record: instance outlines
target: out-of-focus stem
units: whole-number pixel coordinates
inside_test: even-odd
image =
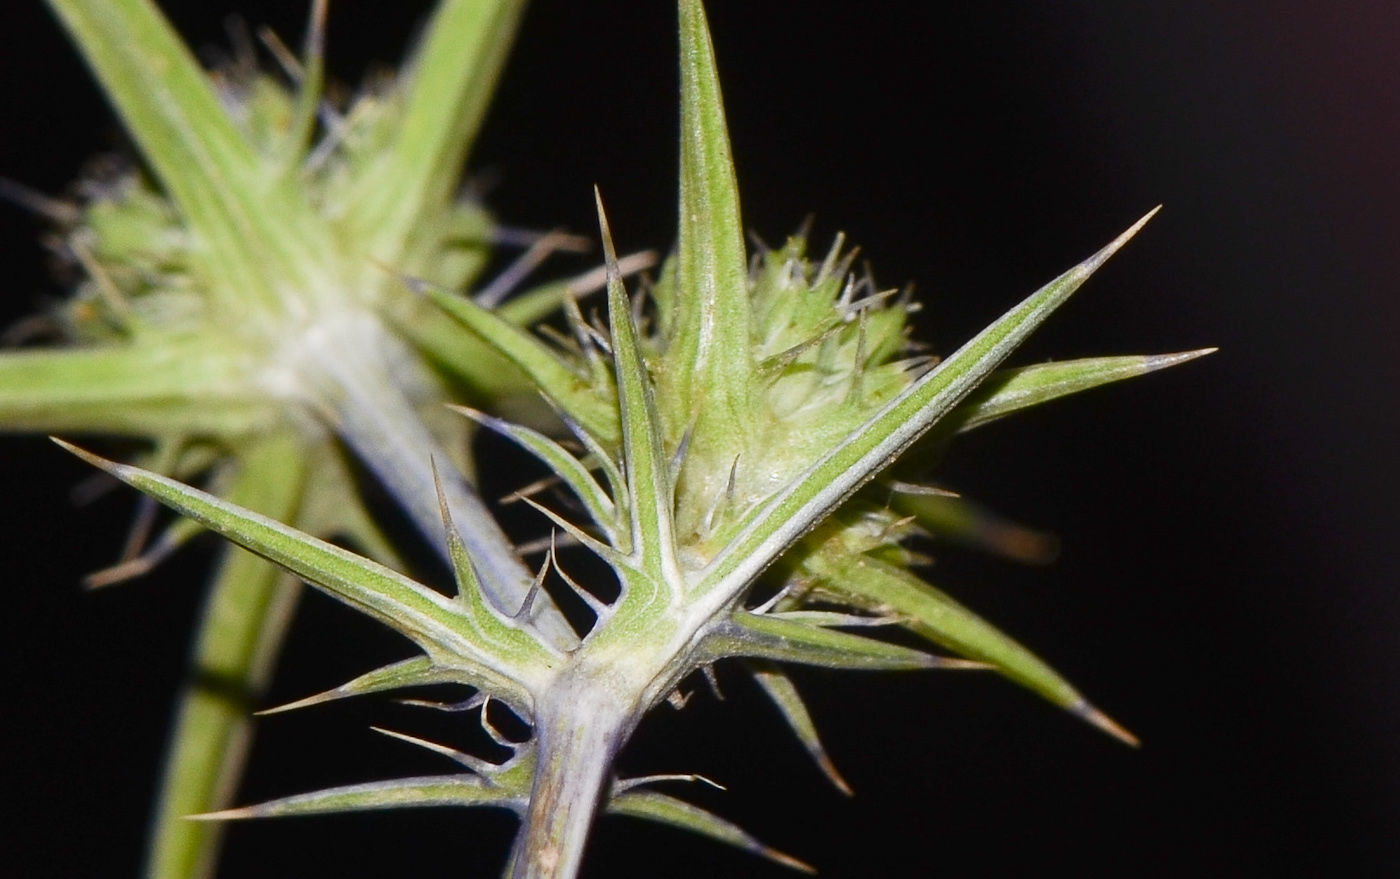
[[[453,459],[423,424],[405,389],[428,379],[404,374],[418,368],[406,355],[396,356],[400,344],[371,319],[348,324],[335,333],[303,335],[303,354],[316,372],[316,392],[336,431],[391,493],[431,545],[446,553],[446,539],[433,472],[436,464],[449,511],[461,534],[489,599],[504,612],[513,613],[523,605],[533,580],[493,516],[451,463]],[[547,594],[539,594],[534,604],[532,623],[544,640],[562,650],[570,650],[579,642],[576,634]]]
[[[213,875],[222,836],[222,823],[185,821],[187,815],[219,810],[230,805],[251,741],[250,708],[264,693],[300,588],[297,580],[270,563],[238,549],[227,546],[212,583],[194,645],[190,676],[180,695],[152,821],[144,876],[148,879],[200,879]],[[272,438],[247,456],[229,497],[277,519],[292,518],[300,502],[307,470],[297,438],[284,435]]]

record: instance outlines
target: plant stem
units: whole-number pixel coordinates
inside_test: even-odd
[[[193,652],[190,677],[182,689],[151,826],[145,875],[149,879],[197,879],[213,875],[223,828],[217,823],[187,821],[185,816],[226,808],[231,802],[253,736],[248,712],[264,693],[300,588],[298,580],[254,555],[230,547],[225,550],[206,602]],[[305,471],[300,444],[294,436],[280,435],[266,442],[246,456],[231,497],[269,515],[291,518],[301,500]]]
[[[557,681],[537,708],[535,733],[539,757],[529,804],[515,842],[508,874],[511,879],[573,879],[579,870],[588,835],[607,786],[614,758],[630,735],[639,714],[627,700],[618,700],[606,683],[577,668]]]
[[[507,876],[511,879],[574,879],[580,866],[590,827],[606,794],[615,759],[650,706],[694,667],[692,658],[709,618],[708,614],[676,615],[667,610],[663,590],[637,590],[619,600],[613,611],[617,614],[594,630],[536,702],[534,724],[537,763],[528,807],[516,839]],[[657,597],[650,601],[636,596],[645,592]],[[638,619],[648,620],[640,629],[635,626]],[[619,628],[618,620],[632,621]]]

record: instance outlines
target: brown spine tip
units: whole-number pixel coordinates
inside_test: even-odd
[[[346,695],[333,690],[300,699],[278,706],[268,708],[253,712],[254,716],[260,717],[278,714],[309,707],[338,699]]]
[[[185,821],[208,822],[249,819],[264,816],[259,810],[254,808],[238,808],[183,816]]]
[[[1137,737],[1108,716],[1086,701],[1082,700],[1069,708],[1071,712],[1087,722],[1133,748],[1141,748],[1141,742]]]
[[[994,665],[979,661],[937,656],[930,656],[929,668],[934,668],[948,670],[984,670],[995,669]]]
[[[764,844],[755,842],[749,849],[752,853],[778,864],[808,875],[814,875],[818,872],[814,867],[798,859],[779,850]]]
[[[832,785],[837,788],[839,792],[849,798],[854,796],[854,791],[839,772],[833,761],[824,750],[808,750],[817,763],[820,770]]]
[[[1181,364],[1211,354],[1215,353],[1219,350],[1218,346],[1170,354],[1154,355],[1145,358],[1145,370],[1149,372]]]

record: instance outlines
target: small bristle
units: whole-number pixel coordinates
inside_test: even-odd
[[[158,542],[145,553],[92,573],[83,578],[83,587],[88,590],[95,590],[123,583],[143,576],[151,571],[172,554],[179,546],[179,542],[162,540]]]
[[[43,217],[60,226],[74,226],[81,222],[83,215],[81,209],[72,203],[51,197],[7,178],[0,178],[0,201],[5,201]]]
[[[478,692],[467,699],[451,703],[428,700],[405,698],[393,700],[398,704],[409,707],[417,707],[440,711],[447,713],[460,713],[472,710],[482,705],[486,697]]]
[[[490,772],[495,767],[487,762],[460,751],[428,740],[387,729],[375,726],[370,726],[372,731],[400,741],[420,747],[450,759],[462,766],[474,772],[484,775]]]
[[[329,9],[329,0],[313,0],[313,5],[310,13],[307,32],[305,53],[308,59],[322,57],[325,51],[326,31]]]
[[[564,250],[576,237],[559,230],[555,230],[540,237],[497,276],[473,297],[478,304],[486,308],[496,308],[513,292],[517,290],[527,277],[543,264],[550,255]]]
[[[278,34],[271,27],[263,26],[257,29],[257,37],[273,60],[288,78],[293,81],[300,81],[304,72],[301,62]]]

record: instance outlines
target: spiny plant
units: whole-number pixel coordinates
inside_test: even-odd
[[[606,264],[606,319],[591,319],[570,290],[561,291],[568,333],[537,334],[402,259],[387,261],[402,291],[463,325],[451,344],[482,346],[512,364],[552,405],[568,437],[505,420],[480,406],[457,411],[532,451],[567,490],[581,517],[557,511],[523,488],[520,498],[543,514],[558,540],[583,546],[610,568],[617,584],[576,582],[551,546],[533,579],[503,574],[499,558],[514,555],[469,518],[446,476],[406,506],[434,506],[456,583],[450,596],[261,512],[163,475],[74,450],[106,471],[403,634],[422,652],[284,709],[407,687],[459,683],[476,692],[451,710],[474,711],[489,732],[486,704],[500,702],[531,728],[525,742],[496,737],[513,755],[500,764],[400,733],[390,733],[456,760],[464,772],[341,787],[201,816],[213,820],[426,805],[491,806],[514,810],[522,820],[507,872],[516,878],[576,876],[590,828],[600,808],[681,826],[803,868],[718,816],[649,787],[661,778],[616,779],[615,759],[648,710],[676,694],[680,681],[723,660],[745,663],[837,786],[844,788],[782,663],[845,669],[949,669],[991,667],[1127,742],[1133,739],[1038,658],[916,575],[920,557],[905,544],[918,531],[956,535],[979,515],[960,500],[912,481],[954,436],[996,418],[1081,389],[1182,362],[1206,352],[1092,359],[997,371],[1003,360],[1148,220],[1146,216],[1097,253],[1037,291],[942,361],[917,352],[906,337],[911,298],[852,275],[840,241],[815,265],[800,234],[779,249],[746,253],[735,177],[708,30],[699,0],[681,0],[681,166],[679,242],[657,281],[629,295],[599,198],[598,211]],[[581,631],[558,632],[545,583],[552,576],[574,591],[593,614]],[[902,627],[956,655],[938,656],[849,630]],[[438,456],[424,444],[413,467],[430,470]],[[371,409],[379,388],[358,388]],[[418,417],[401,406],[383,418]]]
[[[112,434],[149,440],[144,469],[91,459],[185,515],[152,549],[95,578],[105,583],[148,568],[203,526],[224,534],[281,568],[233,553],[222,561],[199,641],[198,672],[258,700],[298,576],[404,633],[423,653],[287,708],[402,687],[451,682],[476,689],[461,711],[501,702],[533,729],[500,764],[394,732],[458,761],[465,774],[343,787],[204,817],[218,819],[415,805],[489,805],[515,810],[524,820],[509,867],[513,876],[573,876],[598,808],[678,825],[800,867],[721,818],[649,787],[658,778],[614,779],[613,761],[645,713],[692,673],[731,659],[746,666],[832,781],[846,791],[782,662],[855,669],[993,668],[1122,739],[1133,739],[1039,659],[919,577],[908,539],[920,532],[984,542],[1008,554],[1034,554],[1034,545],[960,499],[915,481],[954,435],[1045,400],[1184,361],[1202,353],[1083,360],[994,372],[1009,352],[1146,221],[1038,292],[944,361],[919,353],[907,335],[912,298],[854,275],[840,240],[818,265],[807,259],[805,234],[747,257],[724,118],[704,14],[696,0],[681,2],[682,89],[681,225],[676,251],[656,281],[629,297],[621,277],[642,261],[616,259],[599,202],[606,262],[607,322],[587,317],[578,301],[591,280],[550,285],[504,302],[522,272],[513,270],[465,298],[502,231],[477,203],[457,197],[456,173],[480,119],[521,4],[443,1],[403,78],[375,82],[347,105],[324,96],[323,2],[316,3],[302,61],[269,39],[285,77],[263,75],[247,60],[207,77],[147,0],[49,0],[87,56],[147,160],[150,176],[128,171],[85,185],[77,205],[29,197],[62,225],[62,252],[87,272],[73,299],[47,318],[68,345],[0,355],[0,428]],[[576,522],[520,493],[554,524],[556,540],[591,549],[614,573],[617,584],[577,584],[551,548],[533,575],[470,489],[469,421],[444,413],[447,401],[473,404],[460,412],[534,451],[570,491],[585,518]],[[243,706],[196,688],[185,699],[153,845],[150,876],[200,876],[211,870],[216,838],[182,816],[225,806],[228,776],[246,746]],[[451,598],[406,578],[353,489],[337,439],[367,464],[450,563],[458,582]],[[570,629],[543,585],[552,577],[574,590],[594,616],[581,632]],[[901,626],[957,655],[943,658],[845,630]],[[533,428],[501,419],[537,391],[552,404],[557,420],[532,416]],[[568,334],[538,335],[526,328],[562,304]],[[561,239],[543,235],[516,268],[525,268]],[[317,539],[347,535],[372,561]],[[212,494],[182,485],[200,477]]]

